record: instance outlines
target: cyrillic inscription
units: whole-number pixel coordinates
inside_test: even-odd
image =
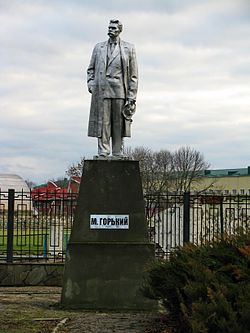
[[[90,229],[129,229],[129,215],[92,215],[91,213],[90,218]]]

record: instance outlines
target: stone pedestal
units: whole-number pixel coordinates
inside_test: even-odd
[[[152,310],[155,305],[153,301],[144,297],[141,291],[146,266],[154,258],[154,245],[148,242],[147,231],[141,182],[139,170],[139,165],[137,161],[121,161],[89,160],[85,162],[74,223],[69,243],[66,259],[61,300],[62,306],[68,308],[101,309],[109,309],[120,310],[124,309],[139,310]]]

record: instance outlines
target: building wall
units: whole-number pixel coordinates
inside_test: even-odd
[[[202,179],[198,186],[196,184],[197,190],[201,190],[212,185],[207,191],[222,192],[226,194],[250,194],[250,175],[245,175],[247,176],[234,176],[212,177],[206,177],[202,178]]]
[[[14,188],[15,192],[19,193],[19,200],[15,200],[15,205],[14,209],[20,211],[28,211],[32,210],[32,205],[30,200],[29,197],[30,190],[25,181],[19,175],[11,174],[4,174],[0,173],[0,194],[1,192],[0,201],[0,214],[8,209],[8,190]],[[22,193],[26,193],[23,196],[21,200],[20,198],[20,194]]]

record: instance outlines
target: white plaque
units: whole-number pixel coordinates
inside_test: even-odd
[[[129,229],[129,215],[92,215],[91,213],[90,218],[90,229]]]

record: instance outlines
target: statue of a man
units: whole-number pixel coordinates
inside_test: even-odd
[[[89,119],[88,136],[94,137],[98,137],[98,155],[104,158],[109,156],[111,152],[110,145],[110,141],[112,141],[112,155],[118,158],[123,156],[123,137],[131,137],[130,127],[132,114],[135,112],[135,106],[138,83],[137,65],[135,49],[133,45],[121,40],[119,36],[123,28],[120,20],[110,20],[108,28],[108,33],[109,37],[108,41],[98,43],[94,48],[89,66],[87,72],[87,77],[88,89],[92,96],[90,114]]]

